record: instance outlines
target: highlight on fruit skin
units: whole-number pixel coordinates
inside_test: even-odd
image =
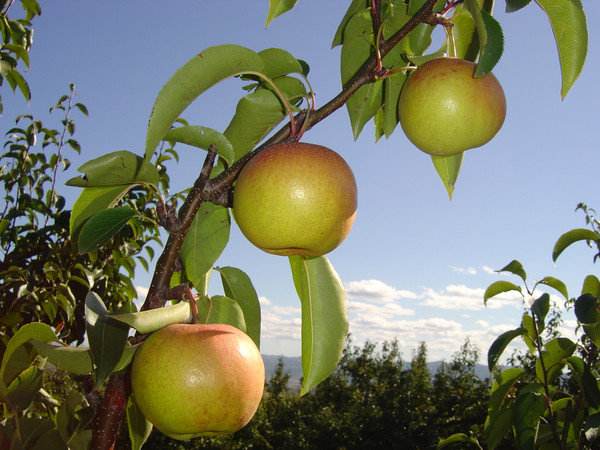
[[[461,59],[444,57],[432,60],[423,64],[409,76],[402,90],[399,102],[399,121],[406,135],[413,144],[426,153],[439,156],[449,156],[483,145],[492,139],[500,129],[506,116],[506,101],[503,89],[493,74],[489,73],[479,78],[474,77],[475,63]]]
[[[131,380],[133,397],[144,416],[161,432],[175,439],[187,440],[200,436],[210,436],[235,432],[247,424],[255,413],[262,397],[265,380],[265,370],[261,354],[251,338],[237,328],[224,324],[174,324],[161,329],[149,336],[135,354],[131,370]]]
[[[233,205],[234,217],[241,231],[250,242],[268,253],[285,256],[298,255],[308,257],[321,256],[335,249],[347,236],[355,219],[357,206],[357,189],[354,176],[349,166],[339,154],[323,146],[306,143],[281,143],[266,148],[250,160],[241,171],[235,186]]]

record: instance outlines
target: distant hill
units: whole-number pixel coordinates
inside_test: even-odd
[[[282,359],[284,366],[284,371],[290,374],[290,381],[289,385],[291,388],[295,388],[299,387],[302,374],[301,357],[291,357],[275,355],[263,355],[263,358],[265,365],[267,380],[274,374],[279,359]],[[477,364],[475,368],[475,375],[479,378],[483,380],[491,377],[487,365]],[[431,375],[435,374],[441,365],[443,361],[434,361],[427,364]],[[406,368],[410,367],[410,363],[406,363]]]

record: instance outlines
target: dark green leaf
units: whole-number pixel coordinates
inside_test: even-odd
[[[269,9],[265,24],[265,27],[268,27],[272,20],[293,8],[297,1],[298,0],[269,0]]]
[[[217,295],[210,298],[206,297],[202,297],[199,302],[199,317],[201,322],[205,323],[228,324],[246,332],[246,326],[244,318],[244,314],[239,303],[232,299],[225,296],[221,296]]]
[[[555,338],[546,343],[544,351],[542,351],[542,357],[536,361],[536,375],[539,381],[544,383],[546,379],[551,383],[560,373],[562,369],[567,362],[567,359],[572,355],[576,348],[576,344],[569,339],[560,337],[561,338]],[[542,367],[542,359],[544,364]],[[544,377],[544,369],[546,374]]]
[[[575,302],[575,314],[579,322],[585,324],[590,324],[598,322],[600,319],[600,313],[599,309],[598,300],[595,296],[588,294],[584,294],[578,298]]]
[[[501,57],[503,52],[504,44],[504,38],[501,26],[491,15],[482,9],[481,13],[486,30],[487,39],[484,47],[482,46],[480,41],[481,51],[475,72],[475,77],[481,77],[492,71]]]
[[[224,290],[226,296],[237,301],[242,309],[246,325],[246,332],[253,340],[258,348],[260,348],[260,339],[261,311],[258,296],[250,279],[247,274],[238,268],[230,267],[221,267],[217,269],[219,271]]]
[[[78,237],[78,246],[79,252],[84,253],[95,251],[98,247],[106,242],[116,235],[135,214],[135,211],[128,207],[106,209],[97,213],[91,217],[84,223]]]
[[[146,419],[135,402],[133,394],[129,398],[127,403],[126,412],[127,422],[131,447],[132,450],[141,450],[143,445],[149,437],[152,430],[152,424],[148,421]]]
[[[504,351],[510,342],[515,338],[524,334],[527,331],[519,327],[518,329],[511,330],[503,333],[499,336],[495,340],[490,347],[488,351],[488,366],[490,371],[492,371]]]
[[[264,66],[264,74],[272,80],[291,73],[304,74],[304,69],[301,63],[290,53],[285,50],[278,48],[269,48],[261,51],[257,54],[262,58]]]
[[[543,415],[546,408],[543,395],[537,393],[529,392],[518,396],[515,404],[514,413],[514,419],[513,423],[515,427],[518,448],[525,450],[534,450],[538,423]]]
[[[100,298],[96,293],[90,291],[87,295],[85,301],[85,307],[86,329],[92,355],[96,385],[100,385],[115,369],[120,360],[127,341],[129,328],[128,326],[109,317],[108,312],[104,304]]]
[[[596,241],[600,240],[600,234],[597,233],[589,229],[581,228],[579,229],[573,229],[561,235],[555,244],[553,249],[552,256],[553,261],[556,261],[559,255],[568,247],[574,243],[580,241],[584,240],[591,241]]]
[[[40,388],[42,387],[42,380],[43,372],[36,367],[30,366],[13,379],[9,385],[5,396],[6,400],[14,410],[25,410],[33,401]]]
[[[301,302],[302,316],[302,357],[303,377],[301,389],[301,395],[305,394],[311,389],[330,375],[334,371],[341,356],[344,342],[348,329],[345,292],[338,276],[325,256],[308,259],[297,256],[289,257],[295,287]]]
[[[89,116],[89,112],[87,108],[84,104],[80,103],[76,103],[75,106],[80,112],[86,116]]]
[[[189,231],[186,236],[180,253],[187,277],[197,288],[204,285],[206,273],[211,269],[227,244],[230,230],[230,219],[228,209],[205,201],[201,206],[196,215]]]
[[[109,153],[87,162],[79,167],[77,170],[85,175],[69,179],[66,184],[70,186],[85,187],[99,187],[116,186],[140,184],[157,184],[159,179],[158,171],[156,167],[141,157],[129,151],[122,150]]]
[[[562,80],[561,97],[564,98],[578,77],[583,67],[586,58],[588,42],[588,34],[585,14],[580,0],[536,0],[537,4],[546,12],[552,28],[558,50],[561,67]]]
[[[366,0],[353,0],[350,5],[337,29],[331,46],[332,48],[342,44],[344,41],[344,35],[345,29],[348,23],[353,16],[357,13],[367,11],[368,5]]]
[[[520,293],[522,292],[520,287],[513,283],[506,281],[501,280],[493,283],[488,286],[484,294],[484,304],[487,304],[487,301],[491,298],[502,293],[512,291],[516,291]]]
[[[598,408],[600,405],[600,390],[598,386],[598,381],[596,377],[592,373],[588,365],[585,365],[582,377],[582,383],[586,401],[594,408]]]
[[[508,393],[517,381],[525,374],[525,369],[518,367],[513,367],[502,371],[499,374],[494,381],[492,385],[489,403],[489,411],[495,411],[500,410]]]
[[[489,450],[494,450],[503,440],[506,435],[511,431],[513,423],[513,407],[509,408],[503,409],[491,414],[490,414],[486,420],[484,432],[485,432],[485,440]]]
[[[545,319],[549,311],[550,303],[550,298],[548,294],[543,294],[533,302],[531,309],[536,319],[537,323],[538,333],[541,333],[545,327]]]
[[[82,225],[92,216],[101,211],[114,206],[129,190],[133,186],[117,186],[113,187],[84,188],[75,202],[72,209],[70,217],[70,236],[73,240],[77,235]]]
[[[148,125],[145,149],[145,159],[149,160],[158,144],[164,137],[173,123],[192,102],[205,91],[217,83],[229,77],[251,71],[261,72],[263,68],[262,58],[255,52],[247,48],[235,45],[218,45],[220,46],[209,47],[191,59],[175,73],[163,87],[156,98]]]
[[[444,439],[440,439],[437,445],[438,449],[444,448],[456,444],[461,444],[461,448],[469,448],[470,447],[481,448],[478,443],[476,439],[464,433],[456,433]],[[465,447],[462,444],[467,444]]]
[[[501,269],[496,272],[509,272],[520,277],[523,281],[526,281],[527,276],[525,271],[521,263],[517,260],[514,260]]]
[[[551,287],[559,292],[563,296],[565,300],[569,300],[568,291],[566,285],[560,280],[554,277],[546,276],[541,280],[537,283]]]
[[[521,323],[521,327],[526,330],[526,334],[522,336],[524,341],[528,348],[531,353],[535,353],[536,349],[535,343],[537,338],[538,333],[536,332],[536,328],[532,316],[524,312]]]
[[[57,367],[70,373],[77,375],[86,375],[92,373],[92,363],[89,349],[85,348],[67,346],[57,343],[50,343],[34,340],[31,343],[37,352],[42,356],[48,359],[48,361]]]
[[[171,129],[165,136],[163,140],[171,142],[177,142],[207,150],[213,145],[217,153],[229,164],[233,163],[234,157],[234,150],[232,145],[226,137],[222,133],[210,128],[199,126],[183,126]]]
[[[600,413],[596,413],[586,418],[585,422],[584,422],[582,430],[586,438],[589,443],[593,443],[597,441],[600,436]]]
[[[435,168],[447,191],[449,197],[451,200],[454,190],[456,181],[457,181],[463,159],[464,153],[461,153],[449,156],[432,156],[432,161]]]
[[[600,297],[600,280],[594,275],[588,275],[584,280],[581,292],[581,295],[589,294],[595,297]]]
[[[523,8],[532,2],[530,1],[532,0],[506,0],[506,12],[509,13],[517,11]]]

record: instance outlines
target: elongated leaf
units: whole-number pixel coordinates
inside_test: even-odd
[[[383,131],[385,136],[387,137],[391,136],[399,121],[398,110],[398,102],[402,88],[406,79],[406,74],[399,73],[384,79],[384,84],[383,88],[384,92],[383,109]]]
[[[97,213],[113,206],[134,186],[116,186],[112,187],[88,188],[83,189],[73,206],[70,218],[70,233],[71,239],[75,239],[85,221]]]
[[[487,28],[482,15],[482,10],[479,4],[478,0],[465,0],[464,3],[466,8],[472,16],[475,26],[477,33],[479,44],[479,50],[486,48],[488,38],[487,33]]]
[[[236,160],[251,150],[285,117],[286,113],[282,103],[274,93],[267,88],[260,88],[239,100],[235,114],[224,133],[233,146]],[[280,83],[282,79],[277,82],[279,88],[284,90],[285,95],[290,98],[304,95],[305,91],[301,82],[295,79],[296,83],[284,86]]]
[[[13,379],[7,389],[6,397],[6,401],[10,404],[12,409],[20,410],[24,410],[31,404],[42,385],[42,379],[43,373],[38,367],[30,366]]]
[[[518,276],[525,282],[527,277],[527,276],[522,264],[517,260],[513,260],[508,264],[498,271],[499,272],[508,272]]]
[[[180,253],[186,273],[189,279],[196,287],[204,285],[206,273],[211,269],[227,244],[230,230],[230,219],[228,209],[205,201],[197,212],[191,227],[186,236]]]
[[[304,68],[300,61],[287,51],[279,48],[269,48],[261,51],[257,54],[262,58],[264,67],[264,74],[272,80],[291,73],[304,74]]]
[[[108,209],[102,211],[89,218],[83,225],[78,237],[78,248],[81,253],[85,253],[93,251],[116,235],[135,214],[135,211],[128,207],[121,207]]]
[[[269,9],[265,24],[265,27],[268,27],[272,20],[286,12],[292,9],[296,5],[297,0],[269,0]]]
[[[342,44],[344,40],[344,32],[347,25],[351,18],[356,14],[367,10],[367,0],[353,0],[347,10],[342,20],[337,29],[331,45],[332,48]]]
[[[193,101],[205,91],[223,79],[249,71],[261,72],[263,68],[262,58],[255,52],[247,48],[235,45],[221,45],[208,48],[192,58],[173,75],[160,91],[155,101],[148,125],[145,149],[145,159],[149,160],[158,144],[164,137],[169,130],[172,124],[187,107]]]
[[[217,295],[212,297],[202,297],[199,301],[199,320],[203,323],[228,324],[246,332],[246,325],[243,312],[239,303],[229,297]]]
[[[484,294],[484,304],[487,304],[487,301],[491,298],[502,293],[512,291],[516,291],[521,293],[521,287],[513,283],[506,281],[500,280],[502,281],[497,281],[489,285],[486,290]]]
[[[517,398],[514,410],[514,424],[516,432],[518,449],[529,450],[533,450],[537,431],[537,426],[540,419],[543,415],[545,410],[545,404],[543,395],[537,393],[529,392],[524,394],[520,394]]]
[[[50,326],[46,324],[37,322],[22,325],[7,344],[2,357],[2,362],[0,366],[0,394],[5,395],[7,384],[13,380],[6,379],[6,368],[13,354],[23,345],[33,339],[46,342],[52,341],[56,340],[56,335]]]
[[[508,393],[516,382],[525,374],[525,370],[522,368],[512,367],[514,368],[509,368],[501,372],[495,380],[492,386],[489,404],[489,411],[495,411],[500,410]]]
[[[50,343],[42,341],[34,340],[31,342],[37,353],[44,357],[48,358],[48,361],[57,367],[70,373],[77,375],[86,375],[92,373],[92,363],[89,349],[85,348],[66,346],[56,343]]]
[[[551,340],[547,342],[541,356],[544,364],[542,367],[542,362],[539,358],[536,362],[536,375],[540,383],[544,383],[546,379],[551,383],[559,376],[568,359],[572,355],[576,348],[576,344],[569,339],[560,337]],[[545,370],[545,376],[544,376],[544,368]]]
[[[536,328],[533,317],[527,313],[524,313],[522,317],[521,328],[525,329],[526,333],[522,337],[530,352],[533,354],[536,352],[536,348],[535,344],[538,334],[536,331]]]
[[[596,241],[600,240],[600,235],[592,230],[584,228],[579,228],[577,229],[573,229],[561,235],[555,244],[553,249],[552,256],[553,261],[556,261],[559,255],[568,247],[574,243],[580,241],[584,240],[591,241]]]
[[[510,407],[508,408],[502,409],[488,416],[485,423],[485,440],[489,450],[494,450],[502,442],[504,438],[512,429],[513,415],[514,407]]]
[[[595,297],[600,297],[600,280],[594,275],[588,275],[584,280],[581,292],[581,295],[589,294]]]
[[[131,450],[140,450],[150,435],[153,427],[151,423],[146,419],[136,403],[133,394],[128,399],[126,411],[127,422],[131,446]]]
[[[509,13],[517,11],[523,8],[532,2],[530,1],[532,0],[506,0],[506,7],[505,9],[507,13]]]
[[[86,330],[92,355],[94,366],[94,372],[96,385],[100,385],[115,369],[120,360],[127,342],[129,327],[118,321],[111,319],[105,306],[99,296],[95,293],[90,291],[86,297],[85,304]]]
[[[457,181],[464,155],[464,153],[459,153],[459,154],[448,156],[432,156],[432,162],[439,176],[442,181],[450,199],[452,199],[456,181]]]
[[[582,385],[586,400],[592,407],[597,408],[600,406],[600,390],[598,386],[598,381],[595,376],[591,371],[589,366],[585,364],[582,377]]]
[[[170,305],[154,309],[128,313],[116,314],[111,314],[111,318],[128,325],[140,333],[145,334],[151,333],[171,324],[182,323],[190,323],[192,319],[189,303],[184,300],[174,305]]]
[[[473,16],[472,16],[463,3],[457,6],[452,17],[453,27],[453,34],[455,43],[456,57],[466,59],[474,62],[477,58],[479,51],[479,42],[477,38]]]
[[[17,87],[21,92],[21,93],[26,100],[31,100],[31,93],[29,85],[25,79],[18,70],[14,69],[10,69],[4,76],[11,85]],[[12,89],[15,90],[15,88]]]
[[[437,449],[445,448],[452,445],[457,444],[468,444],[465,446],[461,446],[461,448],[481,448],[478,443],[476,439],[464,433],[456,433],[444,439],[440,439],[437,445]]]
[[[581,323],[586,324],[597,323],[600,319],[600,315],[598,301],[597,297],[593,295],[587,294],[582,294],[575,302],[575,313],[577,320]]]
[[[157,168],[152,164],[146,161],[140,156],[128,151],[121,150],[106,154],[83,164],[77,170],[85,175],[72,178],[66,182],[66,185],[80,187],[100,187],[130,185],[150,183],[148,184],[157,184],[159,177]]]
[[[492,71],[503,54],[504,44],[504,38],[501,26],[492,16],[484,10],[482,10],[481,14],[486,30],[487,39],[485,45],[486,46],[481,46],[481,53],[475,72],[475,77],[480,77]]]
[[[561,68],[562,80],[561,97],[564,98],[578,77],[583,67],[587,53],[588,37],[586,18],[581,0],[536,0],[536,2],[546,13],[550,22],[554,35],[558,51]]]
[[[538,333],[541,333],[545,327],[545,319],[549,311],[550,303],[550,299],[549,295],[545,293],[535,300],[531,307],[531,309],[537,320]]]
[[[564,282],[557,278],[549,276],[547,276],[538,282],[538,284],[542,284],[551,287],[557,291],[563,296],[565,300],[569,300],[568,292],[567,288]]]
[[[348,330],[348,323],[346,315],[346,302],[345,293],[341,281],[326,257],[323,256],[309,259],[297,256],[289,257],[295,287],[301,302],[302,316],[302,357],[303,377],[301,389],[301,395],[305,394],[311,389],[330,375],[334,371],[342,353],[344,341]]]
[[[490,347],[488,351],[488,366],[490,371],[492,371],[502,354],[506,348],[514,338],[520,336],[527,331],[519,327],[518,329],[511,330],[503,333],[499,336],[495,340]]]
[[[261,311],[258,296],[250,279],[246,273],[239,269],[234,267],[222,267],[217,269],[220,273],[223,286],[226,296],[237,301],[242,309],[246,326],[246,332],[253,340],[258,348],[260,348]]]
[[[213,145],[218,155],[224,159],[229,165],[234,161],[234,153],[233,146],[223,134],[211,128],[199,126],[192,126],[188,125],[171,129],[164,137],[164,141],[176,142],[185,144],[207,150]]]

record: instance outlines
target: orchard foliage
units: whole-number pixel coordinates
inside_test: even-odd
[[[332,47],[341,46],[340,93],[319,108],[309,78],[309,64],[281,48],[255,50],[237,44],[217,45],[200,51],[174,73],[157,94],[149,120],[143,154],[117,148],[82,165],[67,184],[82,189],[70,212],[55,189],[57,167],[69,168],[64,149],[78,150],[72,111],[88,112],[82,103],[73,103],[73,89],[54,108],[65,113],[62,130],[47,129],[31,117],[18,118],[16,127],[9,131],[4,157],[14,160],[1,171],[7,193],[2,221],[3,268],[10,283],[1,285],[11,297],[0,301],[9,314],[3,329],[4,350],[0,372],[0,394],[5,404],[2,438],[17,447],[76,448],[112,448],[125,417],[133,449],[142,447],[151,427],[128,395],[128,365],[145,335],[169,324],[194,321],[231,324],[248,333],[258,347],[260,336],[260,306],[254,285],[241,268],[215,266],[229,239],[235,180],[245,164],[270,144],[299,141],[303,133],[345,105],[355,139],[372,121],[376,140],[398,132],[398,102],[405,81],[419,64],[446,55],[476,62],[475,77],[490,73],[502,55],[504,43],[501,24],[493,17],[493,0],[353,0],[334,34]],[[311,257],[291,256],[289,262],[302,311],[302,394],[308,394],[333,373],[340,358],[348,328],[343,285],[326,256]],[[548,18],[555,35],[562,72],[562,97],[566,95],[583,67],[587,48],[586,20],[580,0],[506,0],[507,11],[539,6]],[[22,0],[26,19],[10,20],[7,14],[13,1],[1,1],[0,79],[29,98],[30,92],[20,72],[20,61],[27,66],[31,37],[31,19],[41,12],[36,0]],[[239,101],[225,130],[214,130],[181,118],[189,105],[224,79],[233,77],[240,81]],[[170,195],[167,161],[177,158],[181,143],[207,152],[194,185],[181,194]],[[159,241],[159,225],[169,234],[154,267],[151,286],[140,312],[130,302],[135,295],[131,282],[137,262],[149,269],[149,261]],[[74,387],[62,402],[45,389],[41,400],[37,392],[54,366],[73,374]],[[446,157],[434,156],[431,161],[451,196],[464,156],[460,154]],[[519,412],[543,411],[539,395],[550,396],[548,374],[542,358],[543,392],[529,389]],[[533,306],[526,333],[541,331],[548,308],[547,296]],[[496,341],[490,357],[492,367],[510,339],[525,335],[525,325]],[[294,0],[270,0],[267,23],[294,7]],[[528,445],[536,415],[525,414],[516,438]],[[224,295],[207,296],[209,281],[217,272],[223,281]],[[432,48],[432,32],[438,25],[446,29],[447,39],[440,48]],[[550,408],[549,432],[555,437],[563,419]],[[539,353],[553,355],[536,334],[526,334]],[[591,239],[581,230],[562,239],[563,248],[577,239]],[[69,347],[63,344],[83,340],[82,316],[89,346]],[[513,284],[495,285],[491,293],[519,288]],[[558,280],[546,279],[539,282],[563,292]],[[490,424],[509,423],[501,401],[502,420],[490,419]],[[15,264],[29,264],[26,275],[14,270]],[[514,273],[525,274],[516,262],[505,269]],[[43,140],[41,152],[33,152],[39,134]],[[565,425],[577,427],[581,422],[564,419]],[[46,262],[37,256],[53,253]],[[23,320],[35,321],[17,328]],[[131,328],[138,334],[128,339]]]

